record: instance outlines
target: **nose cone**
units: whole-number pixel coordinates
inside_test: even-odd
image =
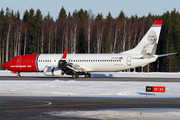
[[[7,62],[2,65],[5,69],[7,69]]]

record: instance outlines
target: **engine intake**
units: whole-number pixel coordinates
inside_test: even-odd
[[[58,66],[61,68],[67,67],[66,66],[66,60],[59,60]]]
[[[63,76],[64,75],[64,71],[62,70],[58,67],[46,66],[48,67],[45,67],[43,71],[44,75],[49,76]]]

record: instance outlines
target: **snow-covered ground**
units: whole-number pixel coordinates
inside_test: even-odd
[[[87,118],[94,119],[111,120],[145,120],[179,120],[180,118],[180,111],[174,109],[160,110],[138,110],[134,109],[134,111],[132,110],[108,110],[90,111],[68,111],[60,112],[56,111],[50,112],[47,114],[57,117],[61,117],[78,118]]]
[[[0,96],[51,96],[66,97],[70,96],[75,97],[147,97],[147,94],[145,90],[146,86],[162,86],[166,87],[166,92],[164,93],[148,93],[148,97],[180,97],[180,92],[179,85],[180,87],[180,82],[133,82],[129,81],[125,82],[109,81],[75,81],[74,79],[67,81],[59,80],[55,78],[55,80],[53,81],[31,81],[23,80],[25,81],[11,80],[1,80],[0,83]],[[137,72],[131,73],[127,73],[112,72],[110,73],[92,73],[92,77],[125,77],[155,77],[157,78],[162,77],[171,79],[172,78],[180,78],[180,73],[135,73]],[[16,74],[12,74],[10,71],[2,70],[0,72],[0,76],[16,76]],[[43,73],[21,73],[22,76],[44,76]]]
[[[146,97],[153,98],[174,98],[172,97],[180,98],[180,92],[179,85],[180,87],[180,82],[133,82],[129,81],[125,82],[109,81],[77,81],[73,79],[68,81],[63,80],[59,80],[55,78],[54,81],[35,81],[31,80],[27,81],[27,80],[22,81],[14,80],[0,80],[0,96],[47,96],[54,97],[52,96],[59,97],[120,97],[124,98],[127,97],[148,98]],[[66,111],[62,112],[54,111],[47,113],[47,114],[58,117],[71,117],[99,119],[134,119],[132,120],[141,119],[151,119],[166,120],[171,119],[178,120],[180,117],[180,112],[178,109],[168,110],[137,110],[135,107],[135,111],[131,110],[108,110],[86,111]],[[180,73],[142,73],[132,72],[134,73],[128,72],[111,72],[109,73],[92,73],[92,77],[122,77],[151,78],[180,78]],[[166,87],[166,93],[149,93],[148,96],[145,90],[146,86],[162,86]],[[21,73],[22,76],[33,76],[33,77],[37,76],[46,77],[41,73]],[[17,76],[9,71],[0,71],[0,76]],[[70,77],[66,75],[62,77]]]

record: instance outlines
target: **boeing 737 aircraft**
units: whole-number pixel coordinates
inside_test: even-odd
[[[80,76],[78,75],[83,75],[87,78],[91,77],[90,71],[91,72],[103,72],[120,71],[129,69],[141,66],[144,66],[157,60],[158,57],[161,57],[169,55],[176,54],[176,53],[165,54],[161,55],[155,55],[155,53],[157,46],[159,38],[161,28],[163,20],[156,20],[154,23],[142,39],[135,48],[132,49],[121,53],[115,54],[67,54],[68,50],[65,51],[64,54],[39,54],[23,55],[14,57],[10,59],[10,60],[3,64],[3,67],[11,71],[14,73],[18,74],[17,77],[20,77],[20,72],[43,72],[45,76],[46,75],[51,76],[62,76],[65,74],[70,75],[74,78],[78,78]]]

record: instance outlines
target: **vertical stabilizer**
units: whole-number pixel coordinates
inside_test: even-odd
[[[163,21],[161,20],[156,20],[154,23],[145,35],[141,40],[136,47],[130,50],[123,52],[125,54],[144,54],[148,53],[154,55],[156,51],[157,46],[159,39],[160,32],[162,24]]]

